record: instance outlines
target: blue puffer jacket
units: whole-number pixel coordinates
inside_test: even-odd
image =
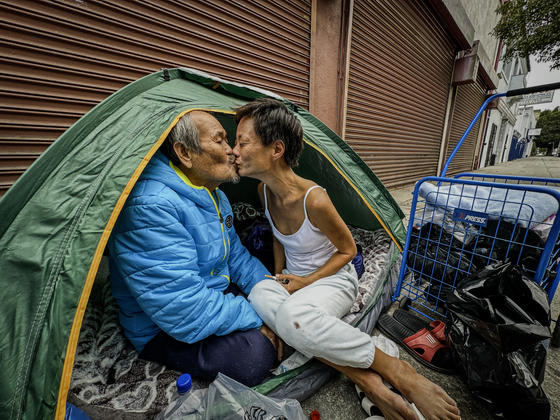
[[[139,352],[162,329],[179,341],[194,343],[212,335],[226,335],[237,330],[246,330],[260,327],[262,322],[245,298],[222,294],[232,280],[248,295],[254,285],[269,274],[265,267],[243,247],[234,229],[232,209],[224,193],[218,189],[212,192],[205,188],[192,185],[180,171],[181,178],[161,152],[157,152],[148,164],[133,189],[120,214],[109,241],[110,261],[110,272],[112,291],[120,307],[120,321],[128,338]]]

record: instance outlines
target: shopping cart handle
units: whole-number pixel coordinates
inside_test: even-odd
[[[449,156],[442,169],[440,177],[445,177],[449,165],[462,144],[480,116],[490,102],[494,99],[505,96],[509,97],[550,90],[560,89],[560,82],[550,84],[512,90],[505,93],[501,93],[495,94],[487,98],[480,108],[475,116],[465,131],[457,144]]]
[[[508,97],[523,95],[533,93],[551,90],[560,89],[560,82],[544,85],[530,87],[518,89],[511,90],[507,92],[505,96]]]

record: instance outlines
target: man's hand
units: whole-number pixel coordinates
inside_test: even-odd
[[[284,344],[283,340],[278,337],[273,331],[264,324],[260,328],[260,332],[271,341],[273,345],[275,350],[277,351],[277,355],[278,361],[281,361],[282,359],[284,348]]]

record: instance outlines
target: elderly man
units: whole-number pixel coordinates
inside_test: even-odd
[[[172,130],[162,147],[149,162],[132,191],[120,215],[109,240],[111,285],[113,293],[120,307],[120,321],[127,336],[143,358],[207,380],[213,380],[219,371],[249,387],[262,382],[273,364],[277,349],[281,350],[278,339],[262,322],[248,302],[239,293],[239,289],[246,295],[269,273],[262,264],[243,247],[233,227],[232,209],[225,195],[217,188],[222,182],[238,180],[225,130],[213,116],[205,112],[194,111],[184,115]]]

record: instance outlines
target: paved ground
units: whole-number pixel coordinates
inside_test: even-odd
[[[306,416],[310,415],[311,411],[318,410],[323,420],[359,420],[367,418],[357,399],[352,382],[342,375],[338,375],[335,379],[326,384],[320,391],[301,404]],[[406,352],[402,351],[402,358],[410,363],[421,373],[444,388],[448,394],[456,400],[460,409],[463,420],[490,420],[491,418],[486,411],[467,388],[465,382],[458,376],[442,375],[424,367],[409,356]],[[544,177],[560,179],[560,158],[554,157],[531,157],[501,164],[474,172],[509,175]],[[546,375],[543,387],[552,405],[551,420],[560,420],[560,348],[550,346],[548,354]],[[413,185],[407,187],[389,190],[406,215],[410,213]],[[560,310],[560,293],[556,293],[552,306],[552,313],[553,319],[559,318]],[[396,303],[390,309],[390,313],[395,309]],[[375,329],[373,334],[379,334],[379,330]]]

